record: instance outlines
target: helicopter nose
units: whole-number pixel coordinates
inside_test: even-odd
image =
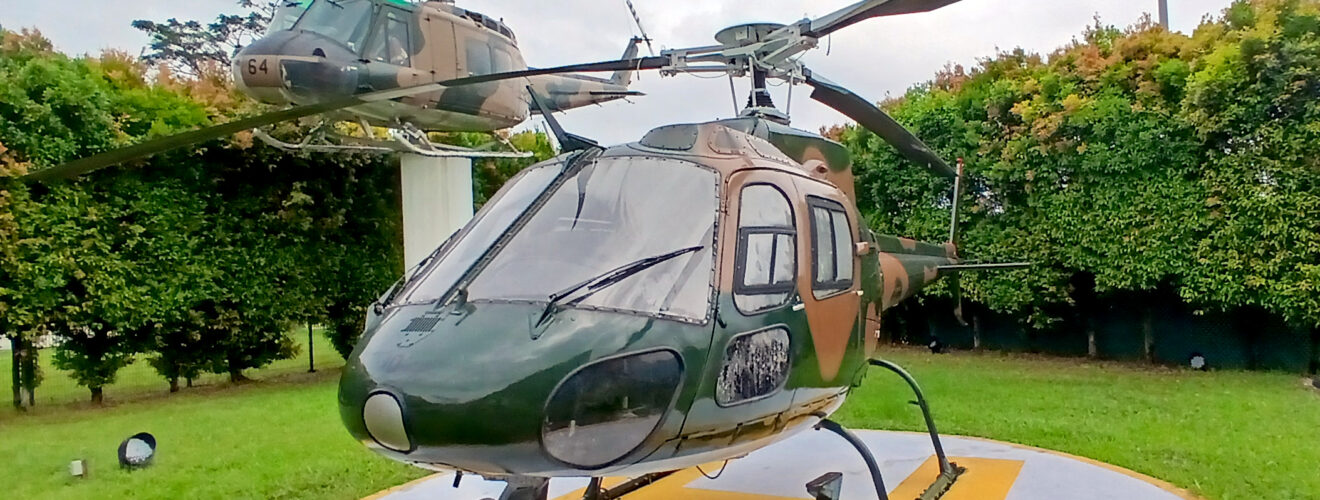
[[[459,316],[447,311],[422,313],[407,306],[395,311],[362,341],[342,372],[339,397],[341,416],[350,433],[368,447],[391,458],[434,469],[456,469],[496,474],[544,474],[573,469],[608,467],[649,449],[676,435],[683,419],[675,417],[677,395],[683,382],[684,363],[676,350],[655,345],[645,318],[567,311],[545,325],[536,325],[543,308],[506,304],[482,304]],[[620,331],[640,334],[619,335]]]
[[[231,68],[235,83],[242,92],[260,101],[275,104],[307,104],[329,98],[351,95],[357,90],[360,69],[357,56],[336,42],[315,33],[303,31],[276,31],[241,49],[232,61]]]

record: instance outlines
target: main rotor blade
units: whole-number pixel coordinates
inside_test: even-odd
[[[806,83],[814,88],[810,97],[836,110],[852,119],[864,128],[876,134],[898,150],[906,158],[938,175],[952,178],[956,176],[954,170],[922,141],[887,114],[870,102],[845,88],[806,71]]]
[[[870,18],[931,11],[959,1],[960,0],[864,0],[817,19],[811,21],[810,25],[803,35],[819,38],[856,23]]]
[[[645,57],[641,58],[571,65],[474,76],[355,95],[303,106],[299,106],[156,139],[90,156],[31,173],[23,177],[24,181],[32,182],[74,177],[109,166],[233,134],[242,131],[364,104],[441,90],[447,88],[543,75],[564,73],[659,69],[669,62],[668,57]]]

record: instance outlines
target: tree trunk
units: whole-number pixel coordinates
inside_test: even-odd
[[[186,387],[188,388],[192,388],[193,386],[193,382],[194,382],[192,377],[187,377],[186,380]]]
[[[22,365],[21,371],[22,377],[22,393],[27,397],[27,407],[35,407],[35,389],[38,383],[37,379],[38,375],[38,368],[37,364],[38,354],[36,346],[33,340],[29,338],[21,342],[22,348],[20,352],[20,358]]]
[[[1087,321],[1086,328],[1088,342],[1087,349],[1087,357],[1093,359],[1098,358],[1098,348],[1096,336],[1096,331],[1093,325],[1090,321]]]
[[[1316,375],[1320,375],[1320,327],[1314,327],[1311,332],[1311,359],[1309,369],[1309,373],[1314,376]]]
[[[89,387],[91,398],[91,403],[98,405],[103,405],[103,388],[100,386]]]
[[[241,383],[250,381],[250,379],[243,374],[241,368],[235,368],[234,365],[230,365],[230,367],[228,371],[231,383]]]
[[[1142,327],[1144,341],[1143,344],[1143,358],[1148,363],[1155,363],[1154,348],[1153,313],[1152,307],[1147,306],[1143,308]]]
[[[11,336],[11,358],[12,362],[11,367],[12,380],[13,404],[15,408],[20,410],[24,409],[23,403],[21,361],[20,353],[20,339],[16,336]]]
[[[974,313],[972,319],[973,332],[974,350],[978,351],[982,350],[981,323],[979,314]]]
[[[169,393],[176,393],[180,390],[178,377],[171,377],[169,380]]]

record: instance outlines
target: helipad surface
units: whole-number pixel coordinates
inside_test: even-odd
[[[973,438],[945,436],[942,441],[950,460],[968,469],[943,498],[949,500],[1172,500],[1197,498],[1157,479],[1094,461],[1045,450]],[[633,500],[685,498],[713,500],[810,499],[803,484],[829,471],[844,473],[842,499],[875,499],[874,489],[861,458],[842,438],[824,431],[808,431],[734,461],[713,481],[694,469],[680,471],[623,498]],[[910,500],[917,497],[933,480],[937,470],[929,437],[925,434],[879,431],[856,431],[878,460],[891,500]],[[378,500],[475,500],[498,497],[505,484],[465,475],[459,487],[454,489],[452,474],[436,474],[371,497]],[[579,500],[588,479],[566,478],[552,480],[549,493],[552,499]],[[720,471],[720,463],[704,470],[712,476]]]

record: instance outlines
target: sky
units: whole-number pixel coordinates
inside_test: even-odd
[[[870,19],[834,34],[802,60],[814,71],[876,102],[926,81],[949,63],[971,66],[998,51],[1019,48],[1046,54],[1074,39],[1098,17],[1103,23],[1126,27],[1157,8],[1157,0],[965,0],[930,13]],[[459,0],[459,6],[502,19],[516,32],[524,58],[534,68],[618,58],[637,29],[623,0]],[[0,25],[8,29],[35,27],[52,40],[58,50],[74,55],[115,48],[138,54],[149,40],[129,25],[135,19],[163,20],[173,18],[212,21],[218,14],[238,12],[235,0],[0,0]],[[557,115],[567,130],[609,144],[635,141],[653,126],[730,117],[736,109],[725,78],[704,79],[689,74],[662,78],[654,72],[638,76],[633,88],[648,95]],[[656,50],[713,44],[713,34],[725,27],[748,22],[790,23],[805,17],[818,17],[852,3],[848,0],[632,0]],[[846,117],[809,99],[809,87],[797,86],[789,109],[796,127],[811,130],[848,121]],[[1170,0],[1171,29],[1190,34],[1206,15],[1218,15],[1233,0]],[[771,90],[781,110],[788,105],[787,86]],[[738,107],[746,98],[747,84],[739,81],[737,92]],[[539,126],[533,121],[522,128]]]

